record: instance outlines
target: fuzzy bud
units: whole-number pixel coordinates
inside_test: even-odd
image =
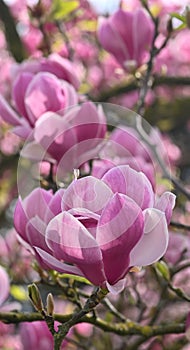
[[[52,316],[54,311],[54,301],[53,296],[50,292],[47,296],[47,314],[48,316]]]
[[[43,304],[39,290],[37,286],[34,283],[30,285],[29,284],[28,289],[29,297],[34,307],[37,311],[42,312],[44,308],[43,305]]]

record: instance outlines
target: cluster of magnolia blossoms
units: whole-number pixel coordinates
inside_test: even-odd
[[[167,249],[168,241],[168,227],[175,201],[175,195],[166,191],[160,198],[156,198],[150,182],[142,172],[138,172],[126,165],[111,168],[101,179],[89,176],[75,180],[65,190],[61,189],[54,194],[39,188],[34,190],[30,195],[23,200],[19,199],[15,208],[14,221],[15,228],[20,236],[32,251],[43,268],[56,270],[62,273],[74,274],[86,277],[92,284],[105,288],[114,293],[118,293],[124,288],[126,275],[132,267],[149,265],[161,258]]]

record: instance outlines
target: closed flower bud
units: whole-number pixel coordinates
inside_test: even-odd
[[[47,297],[47,314],[48,316],[52,316],[54,311],[54,301],[53,296],[50,292]]]
[[[28,289],[29,297],[36,310],[40,312],[44,309],[40,293],[38,288],[34,283],[30,285],[29,284]]]

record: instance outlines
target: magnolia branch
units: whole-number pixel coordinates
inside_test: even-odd
[[[137,116],[136,123],[136,129],[139,134],[139,135],[144,142],[148,145],[156,159],[163,173],[164,177],[170,180],[176,188],[177,189],[185,196],[190,200],[190,192],[186,190],[184,184],[180,182],[180,180],[173,176],[171,174],[161,156],[159,153],[159,151],[157,145],[153,144],[149,136],[145,131],[143,128],[142,123],[141,117],[139,116]]]
[[[85,315],[79,320],[77,320],[76,324],[84,322],[91,324],[106,332],[110,332],[119,335],[123,336],[130,335],[140,335],[149,338],[153,336],[161,335],[166,334],[180,334],[185,332],[185,326],[183,323],[175,324],[177,323],[170,324],[166,324],[154,326],[143,326],[130,320],[126,320],[126,322],[112,323],[114,322],[108,322],[99,318],[95,318],[92,316]],[[28,314],[28,313],[9,312],[11,313],[4,312],[0,312],[0,320],[7,323],[15,323],[17,324],[23,322],[31,322],[43,320],[43,316],[37,312]],[[63,315],[58,314],[54,314],[53,319],[64,324],[66,322],[72,319],[73,314]]]
[[[111,88],[101,92],[98,96],[95,97],[91,96],[90,97],[93,101],[98,102],[105,102],[114,97],[120,96],[120,95],[134,91],[138,89],[139,89],[139,84],[138,80],[135,79],[129,81],[118,84]],[[190,77],[181,76],[175,77],[177,76],[163,76],[153,75],[152,78],[152,88],[154,88],[158,86],[166,86],[170,87],[183,86],[190,86]]]

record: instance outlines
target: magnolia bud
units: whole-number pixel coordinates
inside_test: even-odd
[[[164,261],[160,261],[156,263],[155,262],[156,271],[167,281],[171,280],[170,279],[170,273],[169,269],[167,265]]]
[[[39,290],[37,286],[34,283],[30,285],[29,284],[28,289],[29,297],[32,303],[37,311],[42,312],[44,308],[43,305],[43,304]]]
[[[47,314],[48,316],[52,316],[54,311],[54,301],[53,296],[50,292],[47,296]]]

